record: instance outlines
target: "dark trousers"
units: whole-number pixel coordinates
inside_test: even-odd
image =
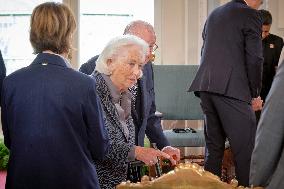
[[[248,186],[249,184],[249,176],[251,155],[253,150],[256,130],[256,124],[255,115],[249,103],[235,99],[212,93],[200,92],[201,106],[205,115],[205,127],[204,131],[205,133],[206,147],[205,166],[205,170],[209,171],[221,177],[221,170],[226,138],[228,138],[233,154],[235,162],[237,180],[239,181],[239,185]]]
[[[261,112],[262,111],[256,111],[255,113],[256,119],[256,123],[257,125],[260,119],[261,113]]]

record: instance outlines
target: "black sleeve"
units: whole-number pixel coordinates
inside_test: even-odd
[[[7,112],[8,110],[7,102],[8,98],[7,100],[5,93],[6,95],[6,86],[7,88],[6,79],[5,82],[4,81],[2,89],[1,106],[1,115],[2,129],[4,137],[4,143],[7,148],[10,149],[11,142],[10,137],[8,126],[8,116],[9,116]]]
[[[244,30],[245,44],[245,54],[247,74],[252,97],[254,98],[259,96],[260,94],[262,75],[262,67],[263,61],[262,44],[261,37],[262,29],[261,31],[262,25],[262,23],[261,18],[258,12],[254,10],[249,10],[252,11],[248,13],[248,16],[246,21]]]
[[[1,98],[1,92],[3,81],[6,75],[6,69],[3,58],[0,50],[0,100]]]

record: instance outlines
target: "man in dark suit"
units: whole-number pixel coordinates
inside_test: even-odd
[[[2,55],[1,50],[0,51],[0,100],[1,98],[1,92],[3,81],[6,75],[6,69]]]
[[[261,45],[261,19],[256,9],[257,9],[263,1],[257,0],[233,0],[226,4],[215,9],[209,16],[204,27],[203,36],[204,41],[202,49],[202,54],[200,66],[196,76],[191,85],[188,91],[194,91],[201,99],[201,106],[205,115],[205,130],[206,148],[205,169],[221,177],[221,169],[226,137],[229,140],[236,164],[236,175],[240,185],[248,186],[249,182],[249,171],[251,155],[254,145],[256,126],[255,116],[252,107],[261,107],[261,101],[259,97],[261,85],[262,58]]]
[[[180,158],[180,153],[178,149],[171,147],[162,130],[160,117],[155,115],[156,109],[155,101],[154,84],[153,76],[152,59],[153,54],[149,54],[148,63],[144,66],[143,73],[143,77],[139,79],[136,88],[131,92],[135,93],[136,98],[132,102],[133,107],[132,110],[132,116],[134,121],[136,134],[136,145],[144,146],[144,142],[145,134],[147,135],[151,143],[156,143],[158,148],[159,149],[168,154],[175,157],[178,161]],[[130,23],[125,29],[124,34],[129,34],[134,35],[144,40],[149,44],[150,52],[154,52],[157,48],[156,41],[156,37],[153,26],[145,21],[137,20]],[[90,75],[94,70],[96,65],[97,55],[81,66],[79,70],[84,73]]]
[[[260,10],[260,13],[263,21],[262,30],[262,37],[263,55],[264,57],[263,68],[262,87],[260,95],[264,101],[266,97],[269,92],[279,61],[279,60],[283,46],[283,39],[280,37],[276,35],[268,33],[270,32],[270,30],[272,22],[272,16],[270,12],[266,10]]]

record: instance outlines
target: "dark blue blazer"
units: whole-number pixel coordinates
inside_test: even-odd
[[[1,49],[0,52],[0,100],[1,98],[1,94],[2,84],[4,79],[6,75],[6,69],[3,58],[1,53]]]
[[[96,170],[93,160],[103,158],[106,154],[108,150],[109,142],[102,115],[102,110],[96,92],[96,84],[94,79],[89,76],[78,72],[69,67],[62,57],[45,53],[40,53],[36,58],[31,65],[15,72],[6,77],[3,84],[2,107],[2,122],[5,144],[10,150],[10,156],[6,184],[6,188],[11,189],[98,189],[99,187]]]
[[[191,85],[188,91],[202,91],[220,94],[226,96],[248,102],[250,102],[253,97],[259,96],[261,87],[262,69],[262,65],[263,59],[262,55],[261,32],[262,23],[259,13],[255,10],[246,5],[245,1],[241,0],[232,0],[232,1],[214,10],[209,16],[204,27],[203,34],[203,41],[204,39],[200,66],[196,76]]]
[[[144,146],[145,133],[149,139],[151,143],[156,143],[158,148],[161,149],[166,146],[170,145],[164,134],[162,129],[160,117],[155,115],[156,110],[155,97],[154,87],[153,70],[152,63],[148,62],[144,67],[143,72],[143,77],[137,81],[141,91],[141,103],[135,106],[135,109],[132,108],[132,117],[133,117],[136,129],[136,145]],[[96,65],[96,61],[98,57],[98,55],[88,61],[80,67],[79,71],[89,75],[94,71]],[[139,115],[140,119],[135,112],[142,112]],[[136,111],[138,109],[141,111]]]

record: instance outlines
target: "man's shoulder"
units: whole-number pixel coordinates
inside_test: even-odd
[[[86,63],[91,64],[96,64],[97,58],[98,60],[99,55],[97,55],[93,57],[86,62]]]
[[[283,38],[274,34],[269,34],[268,39],[270,41],[276,42],[283,43]]]
[[[238,22],[241,24],[247,20],[249,18],[260,20],[260,15],[257,10],[253,9],[252,8],[248,6],[242,1],[234,0],[236,1],[231,1],[213,10],[211,14],[208,17],[209,20],[214,20],[214,25],[216,22],[216,20],[220,21],[220,23],[224,24],[225,22],[229,22],[233,23]]]
[[[143,77],[141,78],[145,79],[149,78],[150,80],[153,76],[152,77],[153,73],[153,66],[152,62],[149,62],[145,64],[143,68]]]
[[[143,72],[145,70],[149,71],[148,70],[150,71],[153,70],[153,63],[150,61],[146,63],[143,68]]]
[[[99,56],[100,55],[97,55],[93,57],[86,62],[87,63],[82,64],[80,68],[79,67],[79,71],[88,75],[92,74],[92,73],[94,70],[96,66],[96,62]]]

